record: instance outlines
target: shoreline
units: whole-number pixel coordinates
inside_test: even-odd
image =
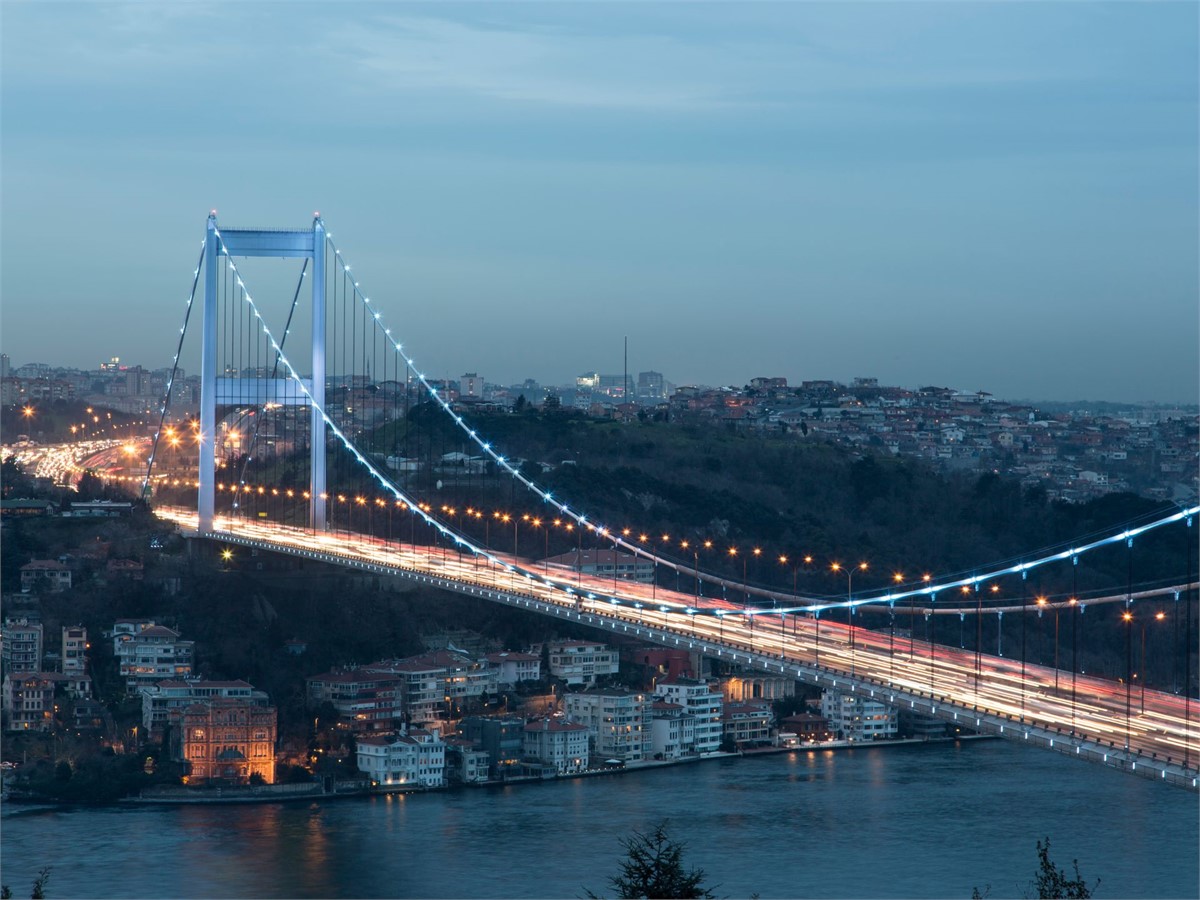
[[[448,785],[434,788],[420,787],[373,787],[327,791],[318,783],[289,786],[297,789],[286,791],[275,790],[276,785],[207,789],[191,789],[183,788],[156,796],[141,795],[95,804],[64,802],[34,797],[8,797],[4,805],[45,809],[91,806],[151,806],[250,805],[276,803],[314,803],[355,798],[386,797],[475,789],[492,789],[586,778],[606,777],[719,760],[745,759],[789,753],[906,747],[964,741],[997,739],[991,735],[972,734],[926,738],[921,737],[865,742],[834,741],[788,747],[766,747],[727,753],[717,752],[698,757],[670,760],[649,760],[629,765],[547,777],[532,775],[493,781]],[[194,790],[197,795],[189,796],[181,792]]]

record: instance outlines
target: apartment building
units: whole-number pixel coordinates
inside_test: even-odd
[[[700,754],[718,751],[722,740],[722,723],[723,699],[721,693],[712,689],[707,682],[694,679],[679,678],[671,681],[661,682],[655,686],[655,695],[663,700],[680,705],[686,714],[695,717],[695,751]]]
[[[865,698],[859,695],[826,689],[822,692],[821,705],[822,716],[828,720],[830,727],[840,739],[857,742],[896,737],[898,730],[898,717],[895,709],[875,700]]]
[[[564,708],[569,721],[584,724],[588,729],[593,759],[618,759],[627,762],[640,762],[651,754],[651,698],[646,693],[615,689],[594,689],[564,695]]]

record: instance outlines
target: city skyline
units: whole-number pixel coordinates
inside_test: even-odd
[[[914,6],[594,7],[361,5],[295,8],[266,46],[250,43],[272,6],[5,5],[3,49],[3,352],[88,368],[115,354],[155,368],[169,363],[208,209],[230,225],[300,225],[319,208],[383,313],[436,378],[477,370],[498,381],[552,380],[579,367],[621,372],[623,338],[629,336],[631,373],[653,367],[681,383],[737,383],[756,374],[943,385],[1035,400],[1197,402],[1196,8],[1188,6]]]

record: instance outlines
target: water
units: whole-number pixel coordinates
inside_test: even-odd
[[[350,799],[307,805],[118,808],[30,811],[7,808],[1,838],[3,881],[22,897],[41,866],[54,866],[47,892],[51,898],[81,897],[527,897],[581,897],[587,888],[603,896],[623,854],[616,839],[669,817],[672,835],[688,844],[684,862],[704,868],[717,895],[731,897],[970,897],[972,888],[991,886],[991,897],[1020,897],[1028,891],[1036,865],[1036,839],[1051,836],[1051,858],[1067,868],[1075,857],[1089,882],[1101,876],[1100,898],[1200,897],[1198,799],[1190,792],[1000,740],[968,743],[794,754],[709,762],[611,777],[387,798]]]

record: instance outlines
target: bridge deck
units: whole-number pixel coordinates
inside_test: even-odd
[[[1124,685],[982,653],[977,675],[975,653],[807,617],[757,610],[750,616],[739,606],[717,599],[703,599],[653,586],[538,568],[532,562],[496,554],[499,563],[425,546],[390,543],[374,538],[311,532],[278,524],[219,519],[212,532],[197,535],[195,512],[160,508],[157,513],[193,535],[414,580],[420,583],[571,620],[667,646],[679,647],[822,686],[851,691],[951,722],[1196,789],[1200,734],[1191,705],[1183,697],[1154,690],[1132,692]]]

